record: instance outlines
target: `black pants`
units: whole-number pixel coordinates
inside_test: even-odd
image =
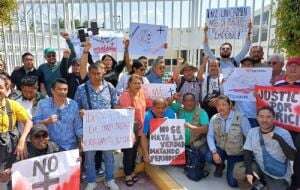
[[[95,155],[95,168],[97,172],[101,167],[102,161],[102,151],[97,151]]]
[[[293,169],[294,175],[293,173],[292,180],[291,189],[295,189],[300,188],[300,133],[292,132],[291,133],[292,137],[296,148],[297,150],[296,156],[294,162]]]
[[[134,172],[136,163],[137,151],[138,144],[136,142],[132,148],[124,149],[122,149],[123,155],[123,162],[124,172],[126,176],[128,176],[132,174]]]

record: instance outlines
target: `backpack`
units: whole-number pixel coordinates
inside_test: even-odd
[[[89,109],[93,109],[92,107],[90,95],[88,88],[87,83],[85,83],[84,86],[87,99]],[[113,91],[113,90],[110,84],[108,82],[108,87],[111,98],[111,107],[113,107],[112,99],[113,93],[112,95]]]
[[[16,160],[16,156],[14,152],[17,146],[20,135],[20,133],[17,128],[18,127],[13,127],[13,119],[12,115],[13,113],[9,101],[6,99],[5,111],[3,109],[2,112],[7,112],[5,113],[7,114],[9,121],[8,119],[9,124],[8,131],[6,132],[0,133],[0,171],[4,170],[11,167],[12,165]]]

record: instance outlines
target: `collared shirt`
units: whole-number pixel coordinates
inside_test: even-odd
[[[151,69],[148,75],[146,75],[146,77],[150,83],[163,83],[162,77],[161,77],[154,73],[155,72]]]
[[[219,114],[215,114],[211,119],[209,125],[208,131],[207,138],[208,145],[211,152],[215,152],[216,150],[215,137],[215,133],[213,124],[215,119],[220,118],[221,120],[221,125],[224,133],[228,133],[230,128],[231,128],[231,124],[234,118],[235,113],[233,112],[235,111],[230,111],[230,112],[227,119],[221,118],[223,117],[218,117]],[[240,125],[243,135],[246,137],[249,130],[250,130],[251,126],[247,118],[241,114],[241,125]]]
[[[103,82],[98,91],[95,90],[92,86],[90,80],[85,83],[79,86],[75,94],[74,100],[77,102],[80,109],[87,109],[85,110],[94,109],[110,109],[115,105],[117,104],[117,96],[116,91],[112,84],[108,82],[103,80]],[[89,86],[88,87],[88,91],[90,96],[91,108],[89,106],[87,95],[85,89],[85,85]]]
[[[54,64],[45,63],[40,65],[38,69],[39,74],[43,81],[45,85],[45,86],[48,96],[51,96],[51,88],[52,84],[56,79],[61,77],[60,66],[61,68],[61,63],[59,62]]]
[[[250,129],[245,142],[244,146],[244,150],[248,150],[253,152],[254,158],[257,163],[260,167],[264,173],[266,173],[272,177],[276,179],[284,178],[288,181],[290,181],[291,174],[292,174],[290,162],[287,162],[288,166],[287,167],[288,169],[286,175],[282,177],[279,177],[273,176],[267,173],[264,168],[263,158],[262,154],[262,150],[260,142],[260,137],[259,135],[260,131],[260,127],[257,127]],[[278,141],[272,138],[268,138],[263,135],[263,138],[267,152],[272,155],[272,157],[279,161],[283,162],[287,159]],[[292,138],[290,134],[287,130],[277,127],[275,127],[273,132],[278,135],[282,137],[287,144],[294,149],[296,149],[293,143],[293,142]]]
[[[14,83],[17,87],[18,91],[19,89],[20,91],[21,81],[25,76],[32,76],[36,78],[39,83],[44,81],[42,79],[39,75],[38,71],[34,68],[29,71],[26,71],[24,67],[25,66],[23,66],[19,68],[14,70],[11,75],[11,79],[12,83]]]
[[[79,112],[78,106],[75,101],[68,98],[65,104],[60,108],[55,105],[52,97],[39,101],[36,112],[35,116],[33,117],[34,123],[38,123],[52,115],[57,115],[59,120],[55,123],[47,126],[49,134],[50,139],[57,144],[60,148],[64,150],[68,150],[73,149],[78,147],[78,138],[82,138],[83,134],[82,121]]]
[[[233,58],[236,62],[236,63],[239,68],[240,62],[247,54],[249,50],[251,45],[251,41],[247,39],[241,51]],[[220,61],[220,68],[223,69],[229,68],[233,68],[236,66],[234,66],[232,58],[221,58]],[[204,49],[204,53],[210,57],[208,58],[215,59],[217,58],[211,50],[207,43],[204,43],[203,45]]]

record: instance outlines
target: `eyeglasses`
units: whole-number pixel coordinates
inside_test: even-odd
[[[35,140],[36,139],[47,138],[48,136],[48,134],[46,133],[41,133],[43,134],[38,134],[34,135]]]
[[[226,50],[230,50],[232,48],[221,48],[221,50],[224,50],[222,51]]]
[[[54,57],[56,57],[56,54],[54,53],[49,53],[48,55],[47,53],[47,58]]]

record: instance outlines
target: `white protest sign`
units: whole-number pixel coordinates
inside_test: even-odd
[[[230,75],[225,81],[223,85],[224,89],[224,94],[230,98],[231,100],[238,101],[256,101],[254,94],[255,85],[268,86],[270,85],[270,82],[272,74],[272,68],[235,68],[234,71]]]
[[[135,23],[131,23],[130,26],[130,45],[129,50],[131,54],[136,55],[153,56],[151,57],[161,56],[165,55],[165,45],[167,42],[167,26],[156,25],[146,24]]]
[[[145,94],[146,97],[150,99],[154,100],[158,98],[168,98],[175,94],[176,92],[176,84],[165,84],[155,83],[152,83],[148,84],[144,84],[143,87]]]
[[[92,47],[90,51],[92,58],[94,62],[101,59],[101,57],[105,54],[115,55],[118,52],[122,52],[123,50],[123,35],[124,34],[111,31],[100,31],[98,35],[93,36],[89,36],[89,39],[92,45]],[[70,39],[73,44],[76,54],[76,55],[79,59],[81,57],[83,52],[83,48],[81,43],[77,35],[72,35]]]
[[[80,190],[80,165],[79,152],[78,148],[73,150],[49,154],[24,160],[17,162],[12,166],[12,189],[17,190],[45,189],[54,190],[60,189],[61,190]]]
[[[134,109],[107,109],[103,110],[86,110],[83,119],[83,151],[100,150],[115,150],[125,148],[130,148],[133,146],[134,134],[133,128],[134,122]]]
[[[161,118],[159,119],[155,119],[151,120],[150,125],[150,144],[149,149],[150,163],[156,165],[178,165],[185,164],[185,128],[184,126],[185,120],[181,119],[169,119]]]
[[[220,39],[224,40],[225,39],[240,39],[244,38],[244,37],[248,31],[248,24],[250,20],[251,15],[251,11],[250,7],[230,7],[228,8],[221,8],[207,9],[206,14],[206,22],[208,26],[208,35],[209,39],[219,40]]]

